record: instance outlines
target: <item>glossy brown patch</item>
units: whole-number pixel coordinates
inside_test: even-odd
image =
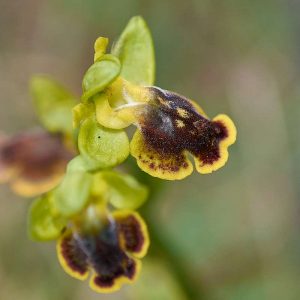
[[[127,251],[134,252],[140,252],[142,249],[145,241],[144,236],[144,234],[141,228],[141,226],[137,219],[132,215],[129,215],[129,216],[122,218],[117,219],[118,229],[120,233],[123,237],[125,242],[125,247]]]
[[[74,238],[73,239],[72,233],[65,235],[64,237],[61,241],[60,248],[61,246],[61,256],[63,257],[66,264],[69,268],[75,272],[80,274],[83,275],[87,272],[88,268],[87,256],[85,254],[81,249]]]
[[[200,157],[204,164],[211,164],[218,160],[220,156],[219,151],[219,143],[228,136],[226,128],[222,123],[212,121],[201,115],[188,99],[172,92],[162,90],[157,88],[151,87],[150,89],[155,99],[149,104],[148,109],[144,111],[140,119],[140,128],[146,145],[149,149],[149,153],[152,149],[161,156],[162,161],[176,161],[177,165],[171,164],[166,166],[163,162],[160,166],[153,164],[150,159],[149,168],[173,168],[175,173],[185,162],[183,154],[185,150],[191,153],[197,157]],[[163,102],[156,99],[163,99]],[[147,164],[147,159],[143,158],[145,161]]]
[[[111,222],[101,230],[98,234],[94,233],[79,235],[76,239],[81,249],[85,253],[90,264],[96,273],[94,284],[104,287],[108,287],[113,285],[115,279],[124,276],[130,279],[134,276],[136,267],[135,266],[135,261],[126,254],[121,247],[119,242],[117,228],[115,223]]]
[[[220,122],[211,122],[213,125],[213,134],[209,136],[209,137],[206,143],[204,143],[202,147],[197,149],[195,146],[195,148],[190,150],[192,154],[193,154],[201,160],[203,164],[211,165],[212,164],[220,158],[220,150],[219,143],[228,136],[228,133],[226,127]]]
[[[126,276],[121,270],[121,268],[119,271],[112,275],[108,275],[104,276],[105,275],[99,275],[95,276],[94,280],[94,284],[99,287],[102,288],[110,288],[114,286],[115,282],[116,279],[120,277],[125,275],[127,278],[132,279],[133,279],[136,271],[136,266],[135,262],[131,259],[124,262],[127,264],[126,267]]]

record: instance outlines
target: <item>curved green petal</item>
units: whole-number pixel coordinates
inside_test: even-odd
[[[114,81],[120,73],[121,67],[119,59],[113,55],[109,54],[102,55],[89,69],[88,69],[83,78],[82,86],[83,90],[82,101],[86,101],[93,96],[107,87],[110,83]]]
[[[78,145],[79,151],[81,155],[86,161],[90,166],[93,170],[100,168],[107,168],[112,167],[123,162],[127,158],[129,154],[129,141],[126,133],[122,130],[117,130],[106,128],[97,123],[96,119],[94,117],[90,117],[83,122],[80,128],[78,139]]]
[[[85,207],[89,200],[90,190],[92,183],[92,175],[86,172],[82,171],[71,171],[67,172],[63,180],[58,187],[54,191],[53,203],[56,210],[62,215],[66,217],[72,216],[78,213]]]
[[[35,76],[31,79],[30,83],[30,87],[31,93],[33,97],[33,102],[39,118],[41,122],[46,129],[51,132],[62,132],[70,134],[72,133],[72,114],[71,112],[72,108],[76,103],[76,98],[68,91],[59,84],[53,80],[45,76],[39,75],[41,76]]]
[[[53,215],[53,210],[51,200],[52,194],[48,192],[48,194],[36,199],[32,204],[29,210],[28,221],[28,231],[29,235],[33,240],[40,241],[44,241],[53,240],[59,237],[63,228],[66,224],[66,220],[62,217]]]
[[[115,56],[119,57],[122,67],[120,76],[133,83],[141,85],[153,85],[155,77],[155,59],[153,42],[150,31],[142,17],[136,16],[131,19],[122,33],[120,37],[113,47],[112,52]]]
[[[108,189],[108,199],[111,204],[115,207],[119,209],[136,209],[142,205],[146,200],[148,195],[148,191],[147,187],[141,184],[133,177],[129,175],[112,171],[105,171],[101,173],[101,177],[106,181]]]

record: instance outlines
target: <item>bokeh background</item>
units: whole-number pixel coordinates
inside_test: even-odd
[[[2,132],[13,133],[38,126],[28,91],[28,81],[34,73],[48,73],[79,95],[81,91],[81,78],[92,61],[94,40],[100,35],[116,39],[131,16],[139,14],[145,18],[152,31],[156,49],[157,71],[157,85],[197,100],[211,117],[221,113],[230,114],[238,129],[238,141],[230,150],[230,158],[227,166],[214,174],[203,176],[196,174],[180,182],[165,182],[150,179],[140,173],[140,180],[148,182],[152,190],[151,198],[144,210],[151,227],[154,242],[138,283],[124,288],[114,295],[98,295],[89,290],[87,284],[74,280],[64,273],[57,262],[54,243],[39,244],[28,240],[26,233],[26,215],[30,200],[17,197],[5,185],[0,188],[0,299],[61,300],[103,299],[152,300],[214,299],[219,300],[296,300],[300,299],[300,98],[300,0],[174,0],[170,1],[154,0],[51,0],[0,0],[0,127]],[[134,169],[129,161],[128,168]]]

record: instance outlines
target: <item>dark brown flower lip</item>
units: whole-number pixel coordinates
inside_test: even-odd
[[[206,152],[218,145],[220,141],[227,137],[226,128],[221,124],[217,122],[211,121],[199,113],[188,99],[178,94],[156,88],[150,88],[153,94],[153,100],[149,103],[149,107],[143,115],[140,122],[140,127],[147,146],[154,149],[163,155],[178,155],[186,150],[196,155]]]
[[[99,287],[100,288],[113,288],[114,284],[115,284],[115,280],[125,275],[129,280],[133,279],[137,271],[136,262],[132,259],[128,259],[123,262],[123,269],[125,266],[126,272],[124,275],[124,271],[120,267],[114,274],[114,276],[97,275],[92,279],[94,285]]]
[[[118,239],[118,235],[116,229],[115,223],[109,223],[97,234],[93,232],[81,234],[76,234],[75,239],[77,243],[80,248],[85,254],[89,262],[92,266],[96,273],[100,274],[104,276],[109,276],[114,277],[118,270],[122,264],[122,260],[126,257],[126,255],[120,246]]]
[[[137,160],[138,165],[142,170],[155,177],[168,180],[180,180],[191,174],[193,170],[193,166],[187,155],[191,154],[194,158],[196,170],[202,174],[207,174],[217,170],[223,166],[228,161],[228,147],[234,143],[236,139],[236,129],[234,124],[230,118],[224,114],[220,114],[211,120],[206,115],[202,109],[196,102],[178,94],[155,87],[146,87],[149,91],[149,100],[143,108],[136,115],[136,124],[138,128],[133,137],[130,144],[131,153]]]
[[[93,274],[90,280],[90,285],[94,290],[102,292],[110,292],[119,289],[123,282],[133,282],[137,276],[140,269],[140,263],[139,259],[145,255],[149,244],[149,240],[146,226],[140,216],[136,212],[130,211],[123,210],[114,212],[101,221],[102,226],[82,227],[82,223],[77,223],[63,231],[62,235],[59,240],[57,246],[58,255],[60,263],[67,273],[76,278],[81,279],[86,279],[90,270],[92,270]]]
[[[116,279],[124,276],[131,280],[134,276],[135,270],[135,260],[126,254],[126,253],[120,244],[117,228],[114,222],[110,222],[97,233],[93,232],[80,233],[76,232],[62,239],[61,246],[61,253],[68,267],[75,273],[83,274],[88,271],[89,265],[95,272],[94,284],[104,288],[112,287]]]

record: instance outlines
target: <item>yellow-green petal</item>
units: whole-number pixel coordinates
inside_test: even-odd
[[[66,217],[72,216],[80,212],[87,204],[89,200],[90,189],[92,184],[92,175],[86,172],[82,171],[71,171],[67,172],[63,180],[60,184],[55,190],[53,194],[53,203],[56,210],[62,215]]]
[[[115,207],[119,209],[136,209],[142,205],[146,200],[148,195],[148,191],[147,187],[138,182],[135,178],[127,174],[119,173],[115,171],[105,171],[101,173],[101,177],[107,182],[108,192],[107,190],[108,196],[108,201]]]

